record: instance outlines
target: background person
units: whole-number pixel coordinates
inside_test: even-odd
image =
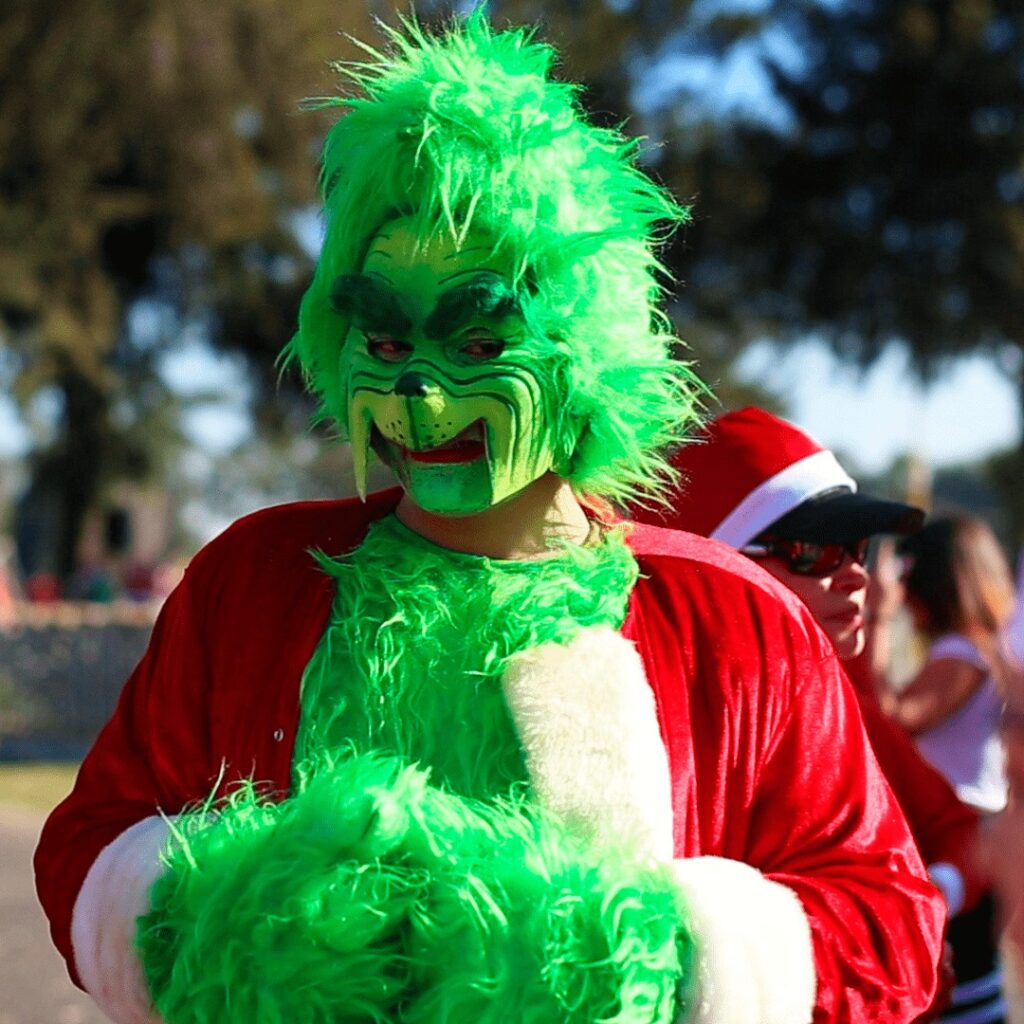
[[[803,600],[845,663],[859,657],[865,648],[865,608],[869,579],[865,562],[869,540],[876,534],[906,534],[920,527],[924,513],[912,507],[863,495],[830,452],[793,425],[758,408],[750,407],[721,415],[706,426],[695,442],[680,449],[674,461],[683,482],[665,514],[639,510],[636,517],[718,539],[745,553]],[[932,877],[945,896],[952,923],[949,932],[957,985],[951,995],[950,1019],[970,1011],[972,1021],[994,1024],[1004,1018],[992,925],[993,904],[978,855],[978,817],[958,799],[946,781],[920,757],[908,735],[884,716],[870,688],[856,688],[867,733],[887,779],[904,810]]]
[[[1024,733],[1024,673],[1021,668],[1019,585],[1015,596],[1009,564],[995,535],[984,521],[968,516],[951,516],[936,520],[899,546],[905,558],[902,594],[918,628],[932,640],[926,665],[904,691],[887,693],[889,707],[897,719],[918,730],[917,741],[925,755],[956,784],[959,793],[986,813],[984,845],[998,899],[1007,1019],[1012,1024],[1024,1024]]]
[[[923,755],[951,782],[961,799],[984,812],[996,813],[1006,806],[1007,784],[999,725],[1009,677],[1016,671],[1003,637],[1014,606],[1014,586],[1010,568],[993,531],[978,517],[959,515],[936,519],[900,543],[899,550],[908,563],[902,577],[906,605],[918,630],[930,640],[926,664],[905,687],[895,690],[883,685],[882,702],[886,711],[914,736]]]

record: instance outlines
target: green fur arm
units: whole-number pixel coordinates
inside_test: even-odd
[[[482,804],[431,787],[424,772],[385,757],[361,756],[347,759],[316,777],[302,794],[275,806],[249,788],[238,791],[213,819],[207,811],[184,818],[168,858],[168,871],[153,888],[151,913],[140,920],[138,943],[155,1006],[168,1024],[316,1024],[348,1022],[582,1024],[667,1024],[676,1019],[693,949],[668,872],[595,857],[554,826],[517,804]]]

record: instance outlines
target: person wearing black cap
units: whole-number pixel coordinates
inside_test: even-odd
[[[795,426],[760,409],[751,407],[724,414],[706,425],[701,436],[679,450],[673,462],[684,483],[666,512],[634,510],[634,519],[719,539],[744,553],[801,598],[833,644],[841,661],[850,666],[865,651],[866,603],[870,576],[865,564],[870,538],[880,534],[911,535],[921,527],[925,515],[921,509],[863,494],[832,453]],[[961,801],[945,779],[923,759],[906,732],[883,715],[871,684],[852,676],[866,730],[879,763],[906,816],[934,883],[943,892],[952,924],[953,968],[958,985],[944,995],[951,1003],[943,1020],[961,1020],[960,1012],[981,1013],[968,1019],[979,1024],[992,1024],[1003,1019],[992,936],[986,933],[992,906],[989,883],[978,860],[978,815]],[[978,1000],[975,990],[979,977],[995,983]]]
[[[906,534],[921,526],[923,511],[838,487],[808,498],[740,548],[743,553],[763,564],[764,568],[802,598],[834,644],[840,659],[846,661],[863,653],[865,643],[865,606],[869,580],[866,559],[871,537],[881,534]]]
[[[806,603],[833,643],[842,660],[860,654],[864,644],[864,608],[868,577],[864,562],[870,537],[877,534],[910,533],[921,527],[924,512],[910,506],[864,495],[831,452],[793,425],[758,408],[750,407],[722,415],[707,425],[701,437],[680,449],[673,461],[684,482],[668,513],[638,511],[637,519],[718,539],[754,558]]]

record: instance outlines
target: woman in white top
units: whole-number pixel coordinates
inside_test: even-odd
[[[885,709],[913,734],[923,755],[950,780],[961,799],[985,812],[996,813],[1006,806],[1007,782],[999,730],[1008,677],[1014,671],[1000,639],[1013,607],[1014,589],[1009,565],[992,531],[982,520],[969,516],[938,518],[902,542],[900,549],[910,564],[903,578],[907,605],[918,629],[932,640],[927,661],[916,677],[903,690],[885,694]]]
[[[1002,638],[1015,601],[1011,571],[995,535],[982,520],[967,515],[935,519],[899,545],[908,565],[903,576],[904,598],[917,628],[931,640],[926,664],[902,691],[882,693],[883,706],[914,735],[921,753],[950,781],[960,798],[988,816],[989,865],[1000,897],[997,917],[993,903],[987,900],[971,919],[950,921],[948,936],[961,956],[957,975],[973,979],[954,988],[955,1013],[948,1019],[962,1022],[1003,1019],[1009,1024],[1024,1024],[1020,948],[1010,940],[1020,931],[1022,873],[1019,840],[1024,837],[1024,823],[1006,811],[1009,787],[1000,729],[1006,697],[1019,689],[1020,678]],[[1003,934],[1003,972],[991,965],[991,942],[1001,930]],[[974,948],[985,949],[983,970],[964,966],[964,958]]]

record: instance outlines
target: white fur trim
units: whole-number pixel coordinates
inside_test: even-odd
[[[698,954],[697,1004],[686,1024],[810,1024],[816,995],[816,974],[810,928],[802,904],[793,890],[770,880],[746,863],[715,857],[704,857],[674,861],[673,868],[692,926]]]
[[[157,1024],[161,1019],[153,1009],[136,948],[137,919],[149,909],[149,889],[164,870],[160,857],[170,832],[168,821],[154,815],[136,823],[103,849],[88,872],[73,908],[71,935],[75,961],[83,986],[106,1015],[116,1024]]]
[[[672,806],[668,759],[659,728],[654,698],[637,651],[630,642],[608,626],[586,629],[568,645],[546,644],[513,656],[503,676],[505,695],[522,744],[531,781],[539,802],[589,839],[603,845],[630,847],[632,852],[662,861],[671,860],[673,848]]]
[[[748,543],[767,527],[809,498],[835,487],[845,486],[856,492],[857,484],[842,468],[831,451],[822,449],[791,464],[754,488],[709,535],[737,549]]]
[[[943,895],[947,906],[947,913],[949,918],[956,916],[963,907],[965,896],[965,883],[962,875],[958,868],[949,862],[935,862],[927,866],[927,872],[930,879]]]

